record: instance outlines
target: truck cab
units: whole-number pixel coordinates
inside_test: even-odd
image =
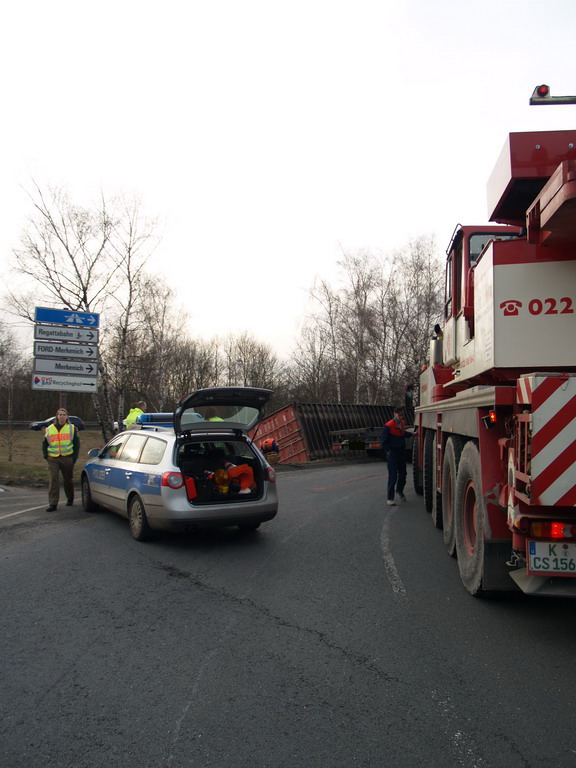
[[[458,368],[461,362],[471,351],[467,349],[475,335],[474,312],[474,269],[487,245],[494,240],[508,240],[517,238],[521,232],[521,228],[495,225],[483,226],[467,226],[457,225],[447,250],[442,359],[443,365]]]

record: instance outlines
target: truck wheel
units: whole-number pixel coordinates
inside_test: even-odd
[[[431,430],[426,430],[424,434],[423,453],[423,485],[424,499],[426,511],[430,513],[432,511],[433,503],[432,490],[433,492],[433,466],[434,444],[434,432]]]
[[[482,493],[480,464],[478,448],[474,442],[470,441],[463,448],[457,473],[454,514],[456,549],[461,580],[468,592],[476,597],[483,593],[482,584],[484,565],[484,531],[485,505]]]
[[[433,439],[432,454],[432,486],[431,490],[432,500],[432,507],[431,511],[432,521],[435,527],[441,530],[443,526],[442,511],[442,494],[436,490],[437,482],[437,435],[435,434]]]
[[[149,526],[145,510],[143,503],[139,497],[134,495],[129,503],[128,517],[131,535],[138,541],[145,541],[149,539],[151,535],[151,530]]]
[[[419,439],[418,435],[414,435],[412,446],[412,468],[413,484],[414,490],[418,495],[422,495],[423,493],[422,469],[418,462]]]
[[[463,446],[462,440],[457,437],[452,437],[447,440],[444,455],[442,474],[442,515],[444,544],[450,556],[455,556],[456,552],[455,547],[455,524],[454,520],[455,498],[457,471]]]

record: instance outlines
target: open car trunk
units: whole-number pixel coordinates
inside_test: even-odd
[[[178,445],[177,463],[183,475],[188,499],[193,505],[239,503],[261,498],[263,494],[264,470],[261,462],[245,439],[239,436],[215,436],[211,440],[204,435],[196,438],[189,436],[180,439]]]

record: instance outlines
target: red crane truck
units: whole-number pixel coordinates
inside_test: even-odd
[[[447,552],[456,557],[462,583],[472,595],[511,589],[547,595],[576,595],[576,130],[510,134],[487,186],[491,226],[457,226],[447,251],[444,319],[431,341],[430,360],[420,379],[420,400],[415,415],[416,434],[413,444],[413,480],[436,527],[442,529]],[[530,103],[553,103],[547,86],[537,86]],[[555,102],[576,104],[576,97],[559,97]]]

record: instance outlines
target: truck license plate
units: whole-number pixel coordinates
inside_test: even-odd
[[[528,563],[527,570],[529,574],[545,574],[559,576],[576,576],[576,543],[545,541],[538,541],[528,540],[527,545],[527,557]]]

